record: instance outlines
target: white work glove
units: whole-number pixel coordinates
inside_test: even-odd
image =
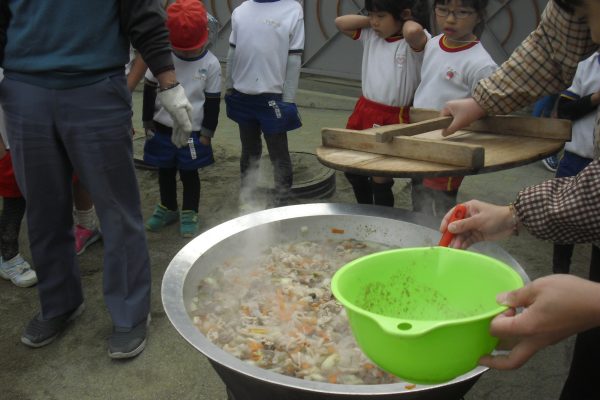
[[[187,143],[192,131],[192,124],[191,120],[192,116],[192,107],[185,94],[183,87],[179,84],[171,88],[158,92],[157,97],[161,104],[170,115],[173,121],[172,143],[178,148],[183,147],[188,144]]]

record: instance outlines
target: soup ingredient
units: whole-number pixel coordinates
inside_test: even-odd
[[[349,239],[344,240],[307,241],[279,244],[268,249],[262,258],[253,263],[241,256],[234,258],[202,280],[198,287],[198,294],[188,308],[195,324],[209,340],[238,358],[254,365],[279,373],[303,379],[342,384],[378,384],[399,382],[398,378],[381,370],[371,363],[358,347],[351,333],[344,309],[333,297],[330,290],[330,281],[335,271],[348,262],[362,256],[386,249],[383,245]]]

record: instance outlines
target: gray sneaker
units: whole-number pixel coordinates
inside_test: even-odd
[[[81,303],[76,309],[59,316],[46,320],[41,319],[41,314],[39,313],[30,321],[21,337],[21,342],[26,345],[33,348],[38,348],[47,345],[56,339],[60,333],[64,331],[70,322],[79,316],[84,311],[85,307],[84,303]]]
[[[18,287],[29,287],[34,285],[38,282],[36,273],[31,267],[29,263],[23,259],[21,255],[19,254],[9,260],[5,261],[0,258],[0,276],[4,279],[9,280]]]
[[[113,328],[113,332],[108,340],[108,353],[110,358],[117,359],[125,359],[135,357],[143,351],[145,347],[148,328],[151,318],[149,313],[147,319],[141,322],[131,329],[132,330],[125,331],[118,328]]]

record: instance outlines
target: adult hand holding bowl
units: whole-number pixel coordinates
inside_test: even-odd
[[[477,253],[438,246],[434,247],[397,249],[377,253],[354,260],[337,271],[332,280],[331,287],[335,297],[346,309],[351,328],[357,342],[365,354],[382,369],[410,382],[431,384],[448,381],[475,368],[481,356],[488,354],[496,347],[498,340],[489,333],[491,319],[508,309],[495,301],[498,293],[514,290],[523,286],[523,281],[517,272],[499,260]]]

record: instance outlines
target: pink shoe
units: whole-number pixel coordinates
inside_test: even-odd
[[[75,225],[75,244],[76,254],[79,255],[83,253],[87,247],[96,242],[101,238],[101,234],[99,230],[95,229],[91,230],[79,225]]]

